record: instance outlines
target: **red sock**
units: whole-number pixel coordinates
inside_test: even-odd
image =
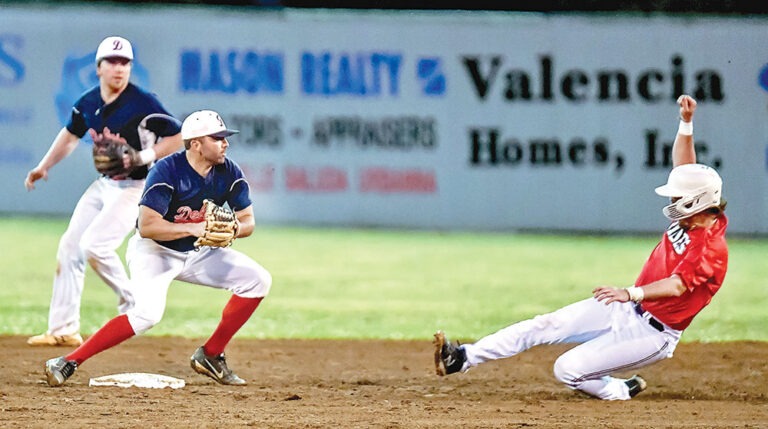
[[[224,349],[234,335],[245,323],[250,317],[259,305],[263,298],[245,298],[233,295],[225,306],[220,323],[212,335],[204,345],[204,351],[207,356],[214,356],[223,353]]]
[[[129,322],[127,315],[123,314],[112,319],[92,335],[81,345],[71,353],[64,358],[67,360],[74,360],[79,365],[94,355],[112,347],[134,336],[135,333]]]

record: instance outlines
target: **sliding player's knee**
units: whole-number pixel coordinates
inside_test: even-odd
[[[571,387],[575,387],[578,383],[577,381],[581,376],[568,357],[564,355],[557,359],[553,367],[554,376],[559,381]]]

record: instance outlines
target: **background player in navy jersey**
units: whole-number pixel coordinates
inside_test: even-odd
[[[135,226],[139,201],[149,167],[154,161],[180,149],[182,144],[179,127],[180,123],[169,114],[155,96],[130,83],[133,55],[130,41],[113,35],[103,40],[98,47],[95,59],[99,85],[85,92],[74,105],[68,123],[61,129],[40,163],[28,173],[24,185],[31,191],[36,181],[48,178],[49,170],[72,152],[86,132],[108,135],[110,131],[126,139],[127,143],[138,151],[138,159],[132,160],[127,156],[125,161],[132,170],[129,176],[100,177],[90,185],[76,205],[67,229],[60,241],[57,253],[58,264],[54,277],[47,332],[29,338],[27,343],[36,346],[57,345],[76,346],[81,344],[80,325],[80,307],[87,262],[102,279],[119,296],[118,311],[122,313],[132,305],[133,299],[127,287],[128,278],[123,264],[116,250]]]
[[[209,376],[221,384],[242,385],[247,383],[228,368],[224,356],[224,348],[235,334],[251,316],[270,289],[272,280],[268,272],[248,256],[229,247],[202,247],[196,252],[194,242],[205,233],[203,202],[206,198],[219,205],[228,204],[238,219],[237,238],[251,235],[255,225],[248,184],[239,166],[226,157],[227,137],[237,131],[228,130],[217,112],[205,110],[192,113],[182,124],[182,135],[186,151],[174,154],[159,161],[150,172],[140,204],[138,231],[129,241],[127,255],[135,301],[134,307],[110,321],[70,354],[47,361],[45,367],[48,385],[55,386],[63,384],[86,359],[135,335],[143,333],[159,322],[164,312],[169,285],[175,279],[195,284],[228,290],[233,294],[224,308],[220,324],[204,345],[196,350],[191,358],[191,365],[196,372]]]

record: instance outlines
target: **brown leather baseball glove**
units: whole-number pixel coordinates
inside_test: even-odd
[[[239,225],[236,216],[232,210],[216,205],[213,201],[205,199],[203,203],[203,208],[205,223],[205,233],[195,241],[194,245],[196,250],[203,246],[218,247],[226,247],[230,246],[236,237]]]
[[[92,129],[89,131],[93,140],[93,157],[94,165],[98,172],[109,177],[118,179],[127,177],[136,166],[140,165],[140,160],[138,151],[131,147],[124,138],[117,134],[111,133],[108,128],[105,128],[102,134],[98,134]]]

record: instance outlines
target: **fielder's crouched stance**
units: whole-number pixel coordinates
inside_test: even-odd
[[[186,151],[176,153],[159,161],[149,173],[140,205],[137,233],[129,241],[126,258],[130,269],[132,290],[135,300],[134,308],[111,320],[70,354],[47,361],[44,368],[48,384],[54,387],[63,384],[85,360],[96,354],[148,330],[160,321],[165,310],[168,287],[174,279],[205,286],[229,290],[234,294],[225,306],[219,326],[203,346],[197,349],[191,357],[191,366],[196,372],[209,376],[221,384],[242,385],[247,383],[228,368],[223,349],[254,312],[271,287],[271,275],[250,257],[229,247],[234,238],[250,236],[255,225],[248,184],[240,167],[226,157],[227,137],[237,132],[227,129],[218,114],[212,111],[198,111],[186,118],[181,129]],[[226,203],[232,210],[222,207]]]
[[[554,365],[555,377],[569,387],[604,400],[628,400],[647,388],[645,380],[636,375],[628,379],[617,378],[613,374],[637,369],[671,357],[684,330],[721,287],[727,270],[728,252],[725,237],[727,219],[724,213],[725,202],[721,197],[722,180],[715,169],[696,163],[692,133],[692,117],[697,104],[691,97],[684,95],[679,98],[681,121],[673,147],[673,168],[665,185],[656,188],[656,194],[671,198],[671,203],[663,208],[664,215],[672,221],[661,241],[652,252],[633,286],[628,288],[601,286],[593,289],[593,297],[571,304],[551,313],[513,324],[472,344],[459,345],[450,343],[441,330],[434,335],[436,374],[443,375],[465,371],[484,362],[513,356],[539,344],[581,343],[557,359]]]

